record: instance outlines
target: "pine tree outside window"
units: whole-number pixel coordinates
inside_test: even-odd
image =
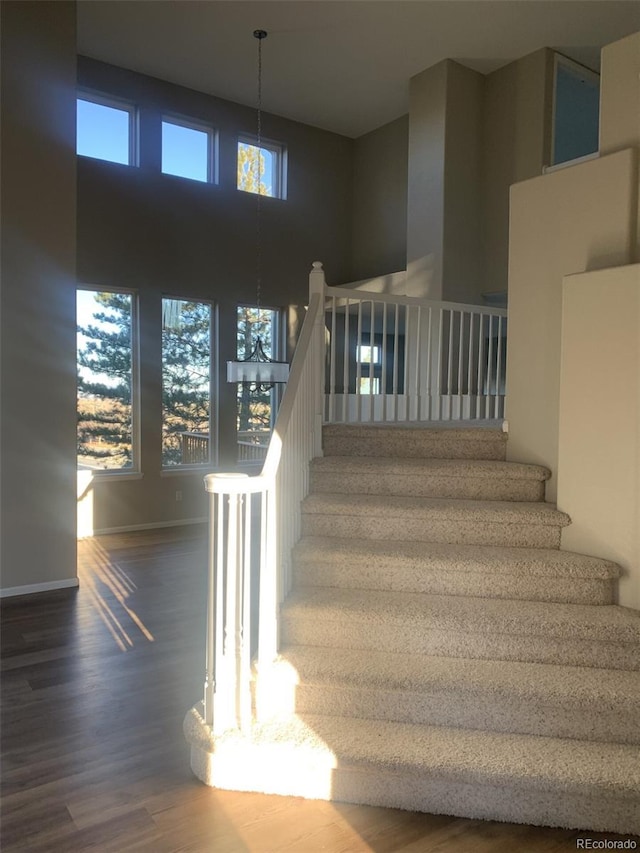
[[[212,438],[213,396],[213,367],[212,363],[213,343],[213,312],[211,303],[207,302],[172,298],[163,298],[162,354],[162,466],[169,467],[192,465],[211,465],[215,460]]]
[[[77,293],[77,356],[78,378],[77,407],[77,462],[79,470],[138,472],[137,411],[137,376],[136,353],[137,345],[136,298],[132,292],[79,289]]]

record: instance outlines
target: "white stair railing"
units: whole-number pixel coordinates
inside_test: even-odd
[[[205,477],[205,487],[210,496],[207,625],[204,700],[204,721],[216,735],[232,728],[246,728],[252,718],[252,658],[257,650],[258,669],[267,667],[277,655],[280,604],[291,588],[291,550],[300,535],[301,519],[300,503],[308,492],[309,460],[321,454],[325,340],[323,309],[324,275],[321,262],[315,262],[310,276],[310,301],[261,474],[253,477],[241,474],[210,474]]]
[[[277,656],[279,641],[279,609],[292,586],[291,551],[301,532],[301,502],[309,490],[309,460],[321,454],[322,423],[327,422],[406,421],[499,417],[503,416],[506,310],[371,293],[326,286],[321,262],[314,262],[310,277],[310,301],[261,473],[257,477],[244,474],[209,474],[204,483],[210,495],[209,559],[204,720],[215,736],[231,728],[246,728],[253,718],[252,662],[257,653],[258,668],[264,671]],[[256,702],[258,714],[270,704],[257,693]]]
[[[502,418],[504,411],[507,316],[506,309],[365,292],[338,287],[325,287],[326,325],[330,341],[326,384],[325,421],[349,423],[392,421],[425,421]]]

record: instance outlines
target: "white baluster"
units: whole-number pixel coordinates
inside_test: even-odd
[[[457,391],[459,406],[457,419],[462,419],[463,393],[463,362],[464,340],[464,311],[460,311],[460,323],[458,349],[458,386]]]
[[[381,355],[380,382],[382,397],[382,407],[381,416],[383,421],[387,422],[387,370],[388,366],[387,361],[387,313],[388,305],[385,301],[382,305],[383,314],[382,329],[382,336]]]
[[[335,409],[336,365],[336,297],[333,296],[331,302],[332,306],[331,317],[331,331],[330,354],[330,393],[329,422],[331,423],[335,422]]]
[[[399,349],[399,319],[400,309],[398,304],[394,305],[394,337],[393,360],[393,397],[394,421],[398,422],[398,377],[399,373],[398,369]]]
[[[240,646],[241,651],[240,666],[240,685],[239,708],[241,728],[246,731],[251,722],[252,714],[251,685],[251,578],[252,563],[251,559],[252,547],[252,495],[248,492],[244,497],[244,525],[240,527],[243,538],[243,550],[240,583],[241,619]]]
[[[469,401],[469,417],[472,417],[471,399],[472,397],[472,381],[473,371],[472,367],[473,353],[473,339],[474,317],[473,311],[469,313],[469,334],[468,357],[467,380],[467,390]]]
[[[438,419],[442,417],[442,379],[443,367],[442,362],[444,346],[444,339],[443,335],[444,323],[444,309],[440,307],[439,313],[437,344],[437,349],[438,357],[437,362],[436,385],[437,415]]]
[[[362,330],[362,301],[359,301],[357,312],[357,326],[356,349],[355,355],[356,361],[356,386],[355,390],[356,396],[356,421],[360,424],[362,420],[361,399],[361,366]]]
[[[485,399],[485,407],[484,416],[485,418],[489,417],[490,409],[491,377],[491,367],[493,355],[493,315],[489,315],[488,345],[487,368],[486,379],[487,377],[487,391]]]
[[[349,420],[349,383],[350,379],[349,372],[349,366],[350,344],[349,338],[350,324],[349,314],[350,310],[350,301],[348,297],[345,302],[345,325],[344,338],[343,361],[343,422],[347,423]]]
[[[501,369],[502,347],[502,325],[503,319],[501,315],[498,319],[498,332],[496,368],[496,392],[494,410],[494,418],[498,418],[500,415],[500,397],[501,393],[500,382]]]
[[[484,315],[480,314],[479,315],[478,348],[477,390],[476,407],[476,418],[480,418],[481,414],[481,401],[484,391],[482,380],[483,368],[482,362],[483,354],[484,320]]]
[[[373,386],[374,376],[374,357],[375,335],[375,304],[372,299],[370,303],[371,309],[370,319],[369,348],[370,355],[369,362],[369,420],[371,423],[374,419],[374,390]]]

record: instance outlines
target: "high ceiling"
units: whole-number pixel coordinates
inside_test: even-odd
[[[269,31],[263,46],[263,107],[268,111],[354,138],[408,112],[409,77],[448,57],[485,74],[543,46],[552,47],[592,67],[597,66],[600,47],[640,29],[640,2],[636,0],[304,0],[78,0],[78,53],[244,104],[255,105],[257,41],[251,35],[257,27]]]

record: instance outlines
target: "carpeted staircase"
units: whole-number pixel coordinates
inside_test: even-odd
[[[640,613],[614,605],[618,568],[611,562],[558,550],[561,530],[571,519],[543,501],[547,471],[541,467],[505,462],[506,435],[495,429],[437,429],[331,426],[324,430],[324,457],[312,463],[310,496],[303,503],[303,535],[293,554],[296,584],[281,613],[281,656],[269,672],[258,675],[257,694],[264,721],[243,735],[231,733],[212,742],[194,716],[186,721],[195,774],[218,787],[306,796],[505,821],[640,834]]]

